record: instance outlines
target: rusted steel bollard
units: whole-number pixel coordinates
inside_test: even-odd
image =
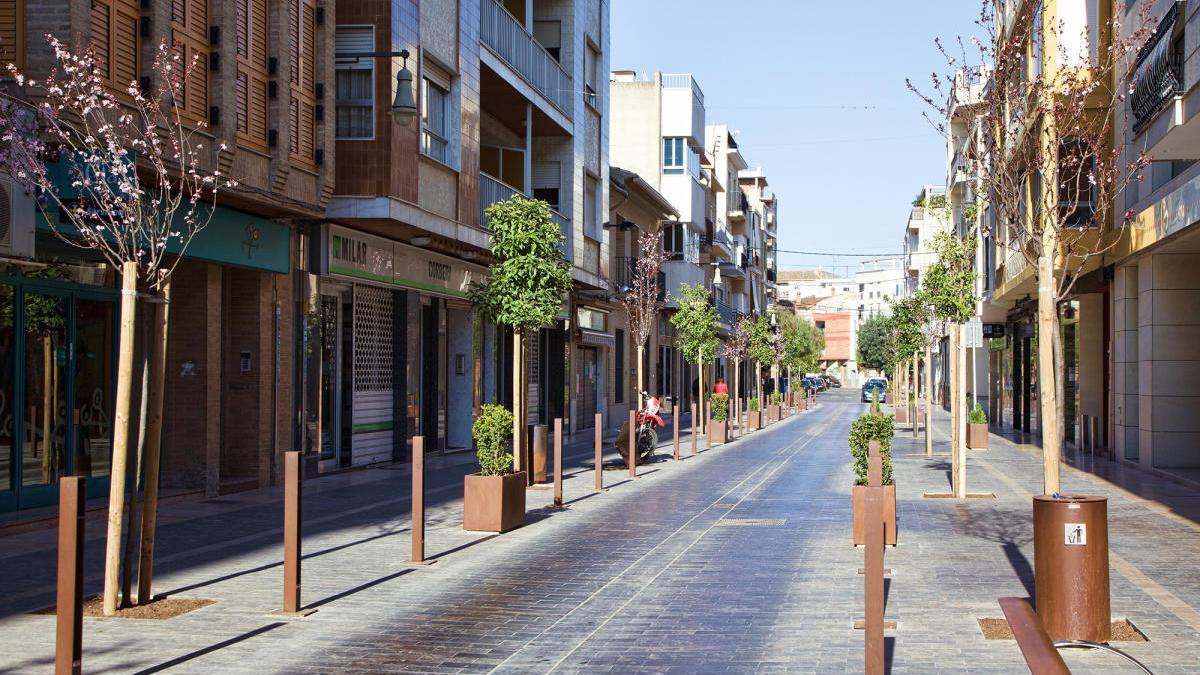
[[[562,418],[555,418],[554,423],[554,456],[555,470],[554,477],[554,506],[559,507],[563,506],[563,494],[562,483],[563,479],[562,454]]]
[[[59,482],[60,500],[58,535],[58,548],[55,675],[81,674],[82,646],[82,616],[83,560],[85,537],[84,507],[86,498],[86,478],[78,476],[62,477]]]
[[[300,451],[289,451],[284,453],[284,541],[283,612],[290,614],[299,613],[301,598],[301,504]]]
[[[425,522],[424,493],[425,467],[424,436],[414,436],[412,442],[411,514],[411,563],[422,565],[425,561]]]
[[[594,439],[595,469],[595,483],[594,490],[597,492],[603,492],[602,441],[602,413],[595,413]]]
[[[627,463],[629,471],[629,475],[632,479],[637,477],[636,470],[637,464],[636,441],[636,411],[630,409],[628,427],[629,431],[628,438],[628,459]]]
[[[885,662],[884,655],[884,558],[883,487],[876,483],[868,487],[865,495],[866,531],[866,542],[864,554],[864,671],[867,675],[883,675]]]

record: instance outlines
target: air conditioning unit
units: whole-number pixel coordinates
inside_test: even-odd
[[[0,173],[0,257],[17,257],[32,258],[34,254],[35,230],[35,205],[33,196],[19,183],[7,174]]]

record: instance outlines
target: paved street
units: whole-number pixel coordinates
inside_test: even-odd
[[[861,610],[861,551],[849,545],[850,475],[845,440],[848,423],[863,410],[852,390],[826,393],[817,409],[725,446],[672,463],[669,444],[635,482],[616,471],[605,472],[611,491],[593,496],[586,447],[572,459],[565,511],[548,510],[550,491],[529,491],[529,524],[501,537],[462,532],[460,477],[471,465],[452,461],[431,473],[430,567],[408,568],[407,472],[384,467],[321,478],[305,483],[304,600],[318,612],[302,620],[276,617],[281,579],[279,491],[269,490],[170,505],[164,515],[157,591],[218,601],[214,604],[168,621],[85,620],[85,673],[564,672],[860,672],[863,637],[851,627]],[[984,640],[975,618],[1000,615],[996,597],[1029,594],[1033,579],[1028,497],[1040,489],[1040,458],[1029,449],[993,435],[991,450],[971,452],[971,491],[994,492],[997,498],[962,502],[922,499],[922,492],[946,489],[947,456],[924,457],[923,444],[900,432],[894,448],[900,509],[900,545],[888,551],[886,565],[894,570],[886,615],[899,623],[890,640],[893,673],[1024,672],[1015,642]],[[1122,488],[1075,469],[1066,469],[1065,489],[1110,495],[1113,617],[1127,617],[1151,639],[1145,643],[1117,643],[1158,673],[1200,672],[1200,579],[1190,570],[1200,551],[1200,494],[1141,474],[1117,472]],[[0,548],[0,673],[46,672],[52,662],[53,617],[26,613],[53,603],[53,531],[8,535]],[[1065,655],[1075,672],[1129,673],[1129,667],[1112,655],[1073,652]],[[88,591],[99,590],[101,531],[89,522]],[[934,434],[942,452],[947,438]]]

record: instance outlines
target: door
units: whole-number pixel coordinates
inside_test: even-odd
[[[342,360],[343,338],[342,298],[340,293],[321,293],[319,306],[320,372],[319,435],[321,468],[327,470],[340,466],[342,443]]]
[[[23,441],[23,450],[20,462],[20,487],[18,509],[54,503],[59,477],[66,475],[68,464],[66,442],[69,433],[68,400],[70,297],[66,293],[26,289],[23,299],[24,370],[22,406],[23,420],[20,431]]]
[[[597,402],[599,383],[598,350],[590,347],[581,347],[579,351],[579,363],[577,375],[577,385],[579,412],[578,428],[593,428]]]

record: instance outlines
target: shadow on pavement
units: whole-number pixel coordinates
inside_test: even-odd
[[[286,622],[278,621],[247,632],[235,637],[192,652],[140,671],[133,675],[146,675],[163,671],[204,655],[208,654],[249,639],[286,625]]]

